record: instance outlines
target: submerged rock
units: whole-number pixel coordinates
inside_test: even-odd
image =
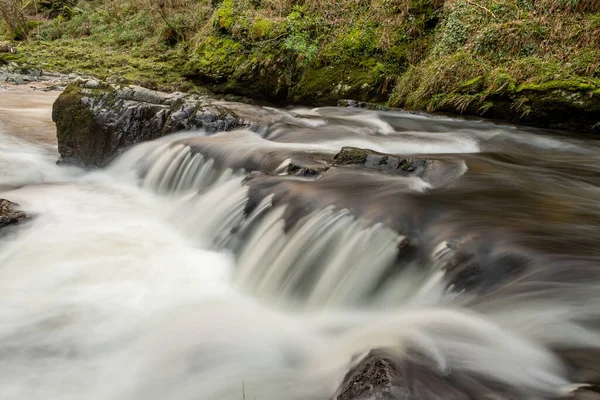
[[[16,224],[22,221],[28,217],[24,212],[18,210],[18,204],[9,201],[5,199],[0,199],[0,228],[7,227],[5,226]]]
[[[58,147],[62,162],[73,163],[78,165],[96,167],[105,165],[123,150],[137,143],[158,138],[173,132],[194,129],[202,129],[209,133],[231,130],[239,127],[256,128],[262,119],[269,119],[278,112],[266,112],[260,107],[220,101],[205,95],[201,96],[179,93],[164,93],[135,86],[117,86],[103,82],[78,79],[66,88],[54,103],[52,116],[57,128]]]

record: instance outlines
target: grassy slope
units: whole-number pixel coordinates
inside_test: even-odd
[[[462,112],[502,117],[556,114],[556,105],[564,105],[567,113],[600,111],[600,37],[600,0],[356,0],[307,0],[303,1],[281,0],[172,0],[162,9],[150,0],[81,0],[70,20],[59,18],[35,23],[30,40],[21,45],[17,60],[44,66],[48,69],[82,71],[105,77],[117,74],[126,80],[156,87],[192,88],[184,76],[219,91],[291,102],[331,104],[340,98],[352,98],[410,108]]]

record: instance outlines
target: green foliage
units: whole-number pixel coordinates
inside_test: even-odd
[[[315,31],[315,25],[318,25],[318,21],[307,17],[302,6],[295,6],[287,18],[287,26],[288,34],[283,43],[284,49],[291,51],[296,55],[296,61],[299,66],[305,66],[314,62],[317,58],[317,54],[319,49],[317,41],[314,39]]]
[[[475,10],[466,3],[461,1],[449,10],[445,20],[442,25],[438,30],[433,53],[442,56],[455,52],[464,44],[476,28],[477,24],[483,22],[483,18],[479,10]]]
[[[578,82],[594,86],[600,75],[600,12],[589,7],[593,0],[420,0],[340,0],[333,2],[310,0],[112,0],[81,0],[76,7],[68,0],[38,0],[38,16],[31,15],[23,30],[33,41],[23,48],[36,54],[17,56],[48,64],[50,69],[102,70],[99,74],[123,75],[126,79],[160,85],[170,82],[182,83],[185,76],[191,76],[218,91],[301,102],[332,104],[337,98],[349,96],[372,101],[383,101],[391,95],[389,104],[406,107],[478,113],[493,112],[499,101],[508,102],[524,116],[532,104],[519,96],[519,87],[542,87],[549,82]],[[44,42],[46,53],[40,54],[39,42]]]

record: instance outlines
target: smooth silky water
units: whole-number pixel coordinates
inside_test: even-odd
[[[542,399],[562,397],[580,383],[561,355],[568,349],[599,349],[600,277],[597,267],[600,209],[600,162],[596,143],[495,125],[403,114],[378,114],[367,110],[328,109],[292,110],[285,121],[256,133],[243,131],[216,135],[202,148],[203,132],[186,132],[139,145],[127,151],[104,170],[88,171],[56,165],[56,144],[46,134],[17,131],[8,124],[0,125],[0,197],[19,203],[34,218],[15,228],[5,229],[0,243],[0,399],[106,400],[157,399],[200,400],[245,399],[329,400],[353,364],[370,349],[386,348],[400,360],[421,354],[431,374],[428,396],[412,393],[415,398],[447,398],[445,392],[433,390],[438,375],[456,374],[465,378],[456,384],[484,397]],[[332,194],[310,186],[309,178],[292,178],[300,194],[317,193],[310,209],[267,193],[249,210],[251,192],[242,158],[267,168],[271,156],[301,151],[334,155],[345,144],[398,154],[432,153],[439,157],[460,155],[468,161],[447,186],[416,177],[385,176],[379,193],[361,186],[360,181],[375,184],[371,175],[333,175],[342,189]],[[400,232],[395,226],[364,211],[374,197],[390,204],[415,202],[433,209],[416,245],[429,250],[417,257],[399,258],[399,244],[411,238],[415,231]],[[477,266],[486,272],[473,289],[442,266],[454,237],[468,237],[489,249]],[[526,272],[514,278],[502,267],[527,264]],[[273,178],[285,180],[285,163],[270,170]]]

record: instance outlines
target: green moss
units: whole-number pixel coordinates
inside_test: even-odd
[[[220,5],[215,14],[215,22],[218,26],[222,30],[230,32],[233,27],[238,15],[236,8],[236,1],[232,0],[224,0]]]
[[[485,79],[482,75],[480,75],[475,78],[469,80],[461,84],[458,90],[459,92],[464,93],[471,93],[471,94],[479,92],[483,87]]]
[[[186,81],[181,72],[182,61],[179,54],[173,50],[163,53],[157,53],[151,56],[142,57],[126,49],[108,48],[87,40],[79,40],[66,39],[47,42],[24,42],[19,48],[19,52],[11,57],[12,61],[22,64],[35,66],[47,71],[52,71],[64,73],[90,74],[103,79],[110,77],[116,77],[125,83],[133,83],[154,88],[161,88],[165,90],[183,90],[191,88],[190,83]]]
[[[281,37],[285,34],[286,30],[285,24],[277,21],[275,21],[265,18],[258,17],[254,19],[251,26],[249,35],[251,39],[256,40],[266,40],[275,39]]]
[[[596,97],[600,86],[600,25],[598,15],[587,10],[547,12],[529,0],[478,1],[394,0],[319,2],[231,0],[188,2],[181,8],[163,9],[164,15],[152,8],[135,6],[135,2],[81,1],[67,17],[32,22],[38,42],[25,42],[11,60],[61,72],[91,73],[100,77],[116,76],[123,80],[155,88],[195,88],[186,77],[217,91],[280,101],[316,104],[334,104],[341,98],[378,102],[389,98],[389,106],[497,115],[502,110],[530,117],[536,115],[536,107],[550,111],[553,93],[559,105],[593,109],[593,105],[581,97],[567,95],[556,98],[556,93],[582,93]]]
[[[57,124],[58,140],[60,145],[59,150],[63,157],[70,157],[75,155],[73,151],[78,154],[87,154],[88,150],[93,149],[94,144],[93,137],[90,132],[94,123],[93,115],[88,107],[84,106],[79,95],[79,87],[72,83],[65,89],[57,99],[53,106],[52,119]],[[85,152],[79,151],[85,148]]]
[[[358,66],[338,64],[320,68],[307,70],[302,75],[297,84],[293,89],[290,95],[295,102],[311,104],[330,105],[336,104],[338,99],[343,98],[352,98],[360,101],[369,102],[376,102],[382,100],[382,96],[378,93],[377,88],[378,76],[373,73],[373,70]]]
[[[230,38],[222,36],[208,35],[197,46],[184,68],[185,73],[192,75],[197,74],[208,77],[209,79],[216,80],[223,79],[234,74],[239,65],[242,61],[244,49],[240,43]]]
[[[516,91],[516,81],[513,76],[508,73],[502,69],[497,69],[492,71],[486,76],[485,89],[485,94],[489,96],[490,95],[510,95]]]
[[[536,92],[546,92],[556,90],[560,90],[578,92],[586,92],[590,93],[597,89],[600,85],[596,85],[579,81],[573,80],[558,80],[554,81],[551,81],[539,84],[525,84],[521,85],[517,88],[517,92],[529,91]]]

